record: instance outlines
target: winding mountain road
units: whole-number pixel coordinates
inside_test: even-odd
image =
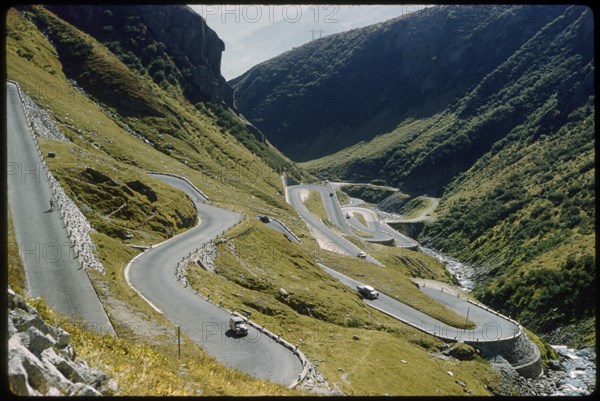
[[[268,227],[285,235],[286,238],[290,241],[295,243],[299,243],[300,242],[296,235],[292,232],[284,225],[279,221],[275,219],[271,218],[270,217],[269,222],[263,223]]]
[[[177,262],[189,253],[240,221],[242,215],[205,204],[203,195],[182,179],[168,175],[152,174],[160,179],[188,194],[197,208],[200,221],[199,225],[138,255],[126,270],[126,279],[154,308],[180,327],[183,332],[223,364],[258,378],[285,385],[295,383],[303,365],[294,353],[263,333],[250,326],[248,335],[240,338],[233,337],[228,329],[229,314],[182,285],[174,274]],[[73,257],[68,233],[58,211],[51,211],[49,202],[52,192],[43,170],[38,152],[23,111],[16,86],[8,82],[6,98],[8,200],[13,220],[16,238],[25,269],[28,295],[43,298],[50,308],[65,315],[77,317],[98,330],[114,334],[114,330],[86,272]]]
[[[51,188],[42,166],[41,160],[23,111],[17,87],[12,82],[7,82],[6,102],[7,146],[6,150],[7,164],[7,193],[20,255],[25,269],[28,296],[41,297],[51,309],[68,316],[82,319],[90,327],[102,332],[114,334],[114,330],[85,270],[74,257],[70,240],[59,211],[50,209]]]
[[[183,332],[222,363],[234,369],[242,371],[258,378],[285,385],[289,385],[295,381],[302,368],[300,360],[289,350],[262,333],[250,326],[248,336],[238,338],[232,335],[228,328],[229,315],[226,311],[207,301],[177,280],[175,273],[176,264],[193,251],[242,220],[241,214],[204,204],[205,198],[183,179],[163,174],[151,174],[186,193],[195,204],[200,221],[199,225],[160,244],[154,246],[137,257],[125,272],[127,281],[155,308],[180,327]]]
[[[460,298],[455,295],[432,288],[421,287],[421,290],[432,298],[463,316],[468,316],[469,320],[475,323],[476,327],[467,330],[450,326],[387,295],[381,293],[378,299],[372,300],[363,299],[365,303],[383,312],[432,334],[464,341],[493,341],[499,339],[511,338],[520,331],[518,326],[505,318],[467,301],[464,297]],[[354,289],[362,283],[338,272],[324,265],[319,264],[322,269],[345,285]]]
[[[420,286],[420,290],[432,298],[475,323],[476,327],[466,330],[462,328],[452,327],[412,307],[384,294],[380,294],[379,298],[375,300],[363,300],[366,304],[421,330],[442,338],[475,342],[480,341],[494,341],[511,338],[520,332],[518,324],[484,307],[475,304],[455,295],[425,286]],[[324,224],[305,208],[302,199],[308,190],[318,190],[321,194],[322,198],[332,211],[339,208],[336,198],[327,194],[331,189],[315,185],[295,185],[286,187],[287,197],[290,203],[307,223],[312,231],[316,231],[318,235],[324,235]],[[347,219],[359,229],[370,233],[374,231],[387,229],[387,224],[379,222],[376,213],[368,209],[356,207],[345,207],[343,212],[352,213],[362,213],[368,226],[366,226],[353,217]],[[359,285],[364,284],[319,263],[321,268],[344,284],[354,289]],[[333,243],[342,245],[339,234],[331,230],[326,238]],[[411,239],[407,239],[400,234],[400,240],[409,246],[417,243]],[[396,231],[390,228],[390,235]],[[332,215],[341,215],[341,211]],[[347,224],[343,219],[340,223]],[[340,222],[338,217],[334,222]]]
[[[302,185],[301,188],[316,191],[320,193],[323,205],[324,208],[330,221],[339,228],[342,232],[369,242],[384,243],[393,243],[393,236],[385,232],[370,228],[365,231],[368,236],[362,236],[354,232],[347,223],[346,218],[340,207],[335,191],[328,187],[319,185]]]
[[[328,187],[320,185],[314,185],[305,184],[286,187],[288,194],[288,198],[293,207],[297,210],[303,219],[309,223],[316,231],[321,232],[324,225],[309,212],[304,206],[300,196],[302,192],[313,190],[319,192],[325,210],[330,220],[341,232],[368,242],[387,244],[403,248],[416,248],[419,244],[414,240],[398,232],[385,223],[380,222],[375,213],[369,209],[354,206],[341,208],[334,191]],[[336,235],[325,235],[328,241],[337,245],[342,251],[347,251],[347,247],[343,247],[339,240],[339,235],[332,231]],[[366,227],[354,217],[349,214],[351,212],[361,213],[365,218],[367,225]],[[360,232],[364,232],[367,236],[361,236],[350,227],[350,224]],[[356,255],[356,252],[345,252],[351,255]],[[350,215],[349,219],[345,217],[346,213]]]
[[[409,218],[395,217],[391,217],[383,220],[387,223],[415,223],[433,220],[432,214],[437,208],[441,198],[427,197],[422,198],[428,202],[428,204],[426,207],[420,210],[415,216]]]
[[[353,207],[343,206],[341,209],[344,214],[348,213],[352,217],[348,219],[348,223],[361,230],[365,231],[365,226],[352,215],[355,213],[361,214],[367,223],[367,232],[384,232],[393,237],[393,242],[394,246],[402,248],[418,248],[418,242],[400,233],[391,227],[384,221],[380,221],[376,213],[370,209],[362,207]]]
[[[303,196],[307,195],[307,191],[319,186],[305,185],[285,186],[286,198],[307,224],[313,236],[317,241],[321,248],[334,252],[353,256],[357,256],[362,250],[348,240],[342,237],[324,223],[307,209],[303,201]],[[370,256],[367,256],[367,260],[380,265],[382,264]]]

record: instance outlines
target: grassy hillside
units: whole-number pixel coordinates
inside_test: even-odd
[[[409,278],[415,276],[449,280],[441,264],[416,252],[380,246],[373,250],[378,257],[387,256],[385,269],[360,259],[338,255],[317,248],[313,241],[294,244],[256,220],[238,226],[218,241],[217,270],[212,274],[193,264],[189,265],[191,286],[201,294],[232,308],[251,311],[253,320],[299,345],[311,360],[316,361],[321,372],[348,395],[380,395],[386,393],[404,395],[464,394],[464,390],[454,383],[443,369],[452,371],[471,381],[474,393],[485,394],[483,384],[495,387],[497,378],[484,361],[478,359],[464,362],[454,361],[452,366],[430,354],[442,346],[442,342],[375,311],[363,303],[356,292],[338,282],[314,264],[315,255],[325,264],[373,284],[403,300],[407,300],[437,316],[449,315],[419,292]],[[425,369],[434,373],[415,384],[412,369]],[[408,360],[411,368],[398,363],[398,359]],[[364,365],[356,366],[356,360],[364,360]],[[458,325],[464,324],[463,316]]]
[[[425,228],[423,236],[433,244],[451,251],[462,260],[477,264],[487,269],[487,278],[475,293],[485,302],[518,317],[531,327],[544,332],[594,316],[596,306],[592,294],[596,292],[595,251],[595,199],[593,102],[574,112],[563,128],[532,143],[522,142],[508,145],[486,160],[482,160],[450,186],[438,211],[440,219]],[[503,168],[508,163],[511,169]]]
[[[150,341],[132,330],[134,326],[127,332],[121,332],[118,338],[90,330],[82,322],[74,322],[52,312],[41,298],[27,300],[38,310],[45,321],[53,325],[58,325],[69,333],[76,355],[87,361],[92,366],[100,369],[118,382],[117,396],[217,396],[230,395],[241,396],[249,394],[261,395],[298,396],[303,393],[280,386],[260,381],[239,372],[222,366],[183,335],[181,358],[178,358],[177,346],[175,342],[167,344]]]
[[[104,45],[39,6],[10,10],[7,15],[7,75],[47,111],[70,142],[40,139],[43,152],[56,151],[56,158],[47,160],[50,169],[97,231],[91,235],[107,274],[89,271],[92,282],[118,334],[118,339],[105,338],[65,322],[81,355],[119,380],[122,395],[296,395],[281,386],[266,384],[222,367],[186,338],[181,362],[175,359],[175,326],[152,308],[127,286],[123,277],[124,264],[139,252],[127,245],[156,243],[195,224],[192,204],[185,195],[147,174],[151,170],[183,175],[209,195],[215,204],[243,212],[249,217],[218,244],[219,254],[216,274],[190,268],[190,281],[201,291],[223,299],[225,306],[252,309],[255,319],[301,347],[330,382],[349,394],[460,395],[466,391],[454,381],[459,378],[473,394],[486,395],[498,387],[499,378],[484,360],[444,361],[431,356],[443,343],[366,307],[353,291],[332,280],[314,264],[314,257],[325,258],[299,216],[285,203],[278,167],[299,178],[309,177],[245,127],[244,122],[221,104],[191,103],[176,91],[166,91],[148,76],[127,66]],[[418,253],[389,258],[389,267],[399,285],[410,286],[410,276],[445,277],[441,264]],[[253,219],[258,214],[266,214],[280,219],[302,239],[300,244],[291,243]],[[22,282],[17,274],[22,268],[15,263],[10,272],[12,284]],[[356,270],[374,268],[366,262],[357,261]],[[291,295],[283,300],[278,288],[284,286]],[[70,56],[80,57],[70,66],[63,65]],[[11,256],[17,255],[14,242],[9,242]],[[133,103],[118,101],[128,97],[137,98]],[[124,96],[109,95],[108,87]],[[132,233],[134,238],[124,239],[124,233]],[[452,368],[454,379],[445,373]]]

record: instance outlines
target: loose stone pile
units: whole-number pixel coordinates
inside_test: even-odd
[[[50,396],[72,395],[77,396],[112,395],[117,391],[117,383],[100,370],[88,366],[84,360],[75,358],[75,351],[70,342],[70,334],[60,328],[45,323],[35,308],[29,305],[9,288],[8,293],[8,304],[9,308],[8,321],[8,380],[10,391],[19,396],[45,395]]]

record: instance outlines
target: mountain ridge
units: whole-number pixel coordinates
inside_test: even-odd
[[[186,96],[194,103],[203,100],[214,102],[223,102],[229,106],[233,106],[233,91],[226,83],[220,72],[221,64],[221,54],[225,49],[224,43],[212,29],[207,25],[205,20],[188,6],[164,7],[157,5],[124,5],[52,5],[47,7],[59,16],[83,31],[89,33],[107,46],[128,65],[140,70],[146,69],[157,84],[167,81],[171,85],[179,85]]]
[[[478,36],[471,30],[494,22],[494,29],[503,26],[504,33],[510,28],[518,32],[531,31],[543,24],[546,16],[531,15],[532,9],[525,8],[516,18],[511,15],[516,9],[509,6],[484,7],[438,6],[422,10],[381,23],[316,40],[254,67],[243,75],[229,82],[235,89],[236,105],[258,128],[267,133],[272,143],[296,161],[304,161],[331,154],[348,146],[390,131],[403,120],[419,113],[420,103],[425,102],[433,108],[443,109],[448,98],[474,87],[484,74],[514,51],[527,35],[515,35],[514,40],[501,41],[492,51],[481,52],[481,43],[472,43],[471,38]],[[557,8],[548,10],[551,16],[561,11]],[[305,143],[309,136],[314,146]],[[366,104],[361,99],[371,99]],[[276,104],[281,98],[283,105]],[[528,25],[521,23],[531,20]],[[288,64],[294,69],[286,69]]]

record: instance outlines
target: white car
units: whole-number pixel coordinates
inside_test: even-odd
[[[379,296],[379,292],[375,290],[372,286],[366,285],[360,285],[356,287],[358,291],[361,296],[368,299],[377,299]]]
[[[361,258],[362,259],[366,259],[367,255],[364,251],[360,251],[357,255],[357,257]]]

